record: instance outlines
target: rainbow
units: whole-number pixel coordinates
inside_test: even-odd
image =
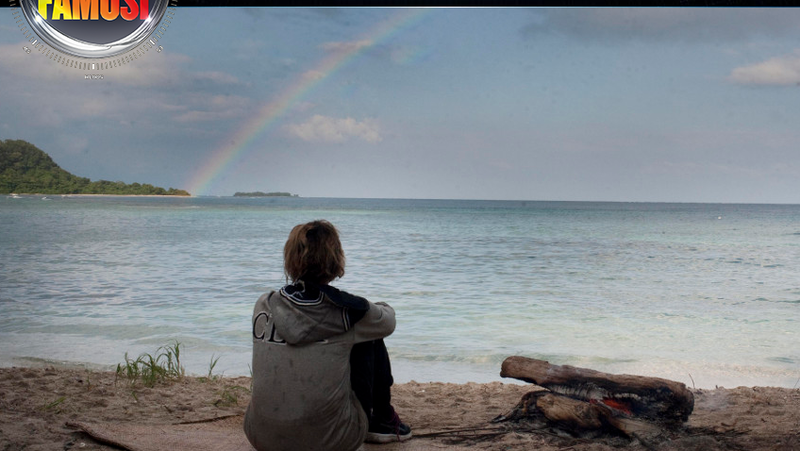
[[[219,177],[236,166],[252,150],[251,143],[267,130],[293,106],[324,81],[366,50],[384,41],[419,22],[430,9],[401,9],[386,20],[379,23],[359,40],[331,46],[329,54],[312,69],[305,72],[295,81],[259,110],[253,117],[222,142],[226,143],[213,151],[210,156],[186,184],[188,191],[194,195],[203,195],[208,193],[210,188]]]

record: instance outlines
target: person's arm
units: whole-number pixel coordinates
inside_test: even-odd
[[[394,310],[387,304],[383,302],[374,303],[370,302],[369,309],[365,314],[363,318],[356,323],[353,327],[355,334],[355,341],[360,342],[369,341],[383,338],[393,333],[396,325],[395,314]]]
[[[355,328],[355,336],[356,342],[369,341],[386,337],[395,330],[395,312],[389,305],[384,302],[373,303],[362,297],[351,294],[328,285],[321,285],[317,288],[322,292],[335,304],[345,309],[351,328]]]

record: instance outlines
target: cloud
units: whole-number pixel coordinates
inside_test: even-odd
[[[404,45],[377,43],[373,40],[364,40],[341,42],[326,42],[319,47],[329,52],[339,54],[350,54],[359,52],[363,52],[363,55],[382,60],[386,60],[396,64],[407,64],[414,61],[420,60],[430,55],[433,51],[433,46]]]
[[[244,117],[253,100],[244,96],[222,94],[232,86],[244,84],[236,77],[222,71],[194,71],[187,68],[192,58],[179,54],[148,53],[142,58],[129,64],[103,71],[103,80],[84,80],[84,72],[55,63],[35,50],[28,55],[23,49],[25,43],[0,45],[0,76],[4,81],[4,89],[0,97],[0,104],[15,105],[28,115],[35,115],[38,124],[50,127],[63,127],[69,124],[78,125],[90,118],[119,122],[129,121],[131,117],[139,118],[137,123],[163,124],[173,121],[180,123],[205,122]]]
[[[531,22],[522,28],[523,36],[536,37],[542,34],[553,34],[594,41],[638,40],[676,42],[702,42],[720,40],[730,41],[746,39],[758,36],[781,36],[798,34],[797,22],[800,17],[800,10],[772,8],[601,8],[597,9],[535,9]]]
[[[321,79],[325,77],[325,73],[321,71],[315,70],[312,69],[307,71],[302,74],[300,78],[305,81],[312,81]]]
[[[66,153],[71,154],[78,154],[86,151],[89,145],[89,139],[85,136],[61,135],[57,138],[59,143]]]
[[[75,106],[79,114],[85,117],[91,117],[103,115],[112,110],[114,108],[109,103],[100,98],[89,98]]]
[[[360,41],[338,42],[328,42],[321,45],[324,50],[335,52],[343,52],[348,53],[357,51],[364,47],[368,47],[372,44],[372,40],[358,40]]]
[[[238,78],[230,74],[222,72],[216,71],[210,71],[206,72],[199,72],[194,75],[197,80],[206,80],[211,81],[218,84],[238,84],[239,82]]]
[[[254,54],[261,54],[264,52],[264,48],[267,44],[267,42],[259,39],[247,38],[237,43],[235,56],[240,59],[252,60]]]
[[[173,117],[175,121],[183,123],[195,122],[212,121],[237,118],[245,115],[251,103],[250,99],[241,96],[229,95],[213,95],[195,94],[190,96],[186,96],[184,100],[187,110]]]
[[[38,50],[32,49],[30,43],[25,41],[14,44],[0,45],[0,73],[7,73],[29,79],[33,78],[44,81],[63,80],[68,74],[75,74],[76,76],[81,73],[71,68],[70,69],[52,61],[41,54]],[[31,53],[24,52],[25,47],[31,48]]]
[[[105,72],[103,76],[108,77],[115,82],[123,85],[135,87],[147,87],[162,86],[166,84],[179,84],[185,82],[187,72],[181,67],[192,60],[187,56],[173,53],[167,55],[163,52],[148,51],[143,58],[120,67],[111,69]]]
[[[389,49],[389,57],[392,62],[396,64],[404,65],[427,60],[434,52],[433,46],[410,46],[406,45],[404,46],[395,46]]]
[[[293,109],[296,111],[301,112],[307,111],[317,106],[315,103],[307,101],[301,101],[303,102],[298,102],[293,105]]]
[[[793,86],[800,85],[800,49],[799,49],[790,54],[769,59],[760,63],[736,68],[732,71],[728,79],[732,82],[739,84],[750,85]]]
[[[219,71],[199,71],[195,72],[185,67],[193,60],[185,55],[171,53],[162,57],[163,53],[155,53],[151,55],[146,55],[138,61],[108,71],[107,75],[122,84],[137,87],[159,87],[171,84],[184,86],[190,89],[197,88],[199,84],[205,86],[212,85],[237,85],[241,83],[238,78],[228,73]]]
[[[290,124],[284,127],[290,134],[305,141],[313,142],[336,143],[344,142],[352,138],[360,139],[370,143],[376,143],[382,140],[379,129],[374,120],[370,119],[366,119],[360,122],[350,117],[343,119],[330,117],[319,115],[314,115],[308,121],[298,124]]]
[[[184,67],[193,59],[183,54],[149,51],[144,56],[131,63],[103,71],[104,81],[128,87],[161,87],[172,84],[184,86],[202,84],[231,85],[240,83],[237,77],[221,71],[202,71],[194,72]],[[45,81],[82,79],[84,74],[80,70],[65,67],[52,61],[34,49],[29,55],[22,49],[31,45],[25,41],[15,44],[0,45],[0,73],[8,73],[9,75]]]

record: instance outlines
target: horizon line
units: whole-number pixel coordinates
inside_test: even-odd
[[[569,200],[565,199],[561,200],[555,199],[546,200],[542,199],[516,199],[486,198],[482,199],[474,198],[403,197],[360,197],[338,196],[304,196],[296,194],[292,194],[292,196],[237,196],[241,198],[273,198],[308,199],[338,199],[361,200],[418,200],[441,201],[483,201],[506,202],[543,202],[602,203],[623,203],[646,204],[705,204],[728,205],[777,205],[800,206],[800,202],[796,203],[782,202],[756,202],[734,201],[677,201],[627,200]],[[237,197],[232,194],[228,195],[215,195],[211,194],[197,195],[181,196],[181,197],[210,198]]]

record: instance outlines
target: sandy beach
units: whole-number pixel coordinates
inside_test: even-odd
[[[748,387],[695,390],[695,410],[684,427],[657,443],[645,444],[623,438],[579,439],[557,435],[548,430],[531,430],[521,423],[490,423],[493,418],[510,410],[532,386],[500,383],[477,384],[419,383],[413,381],[393,387],[393,402],[404,420],[413,428],[417,445],[455,446],[478,450],[608,450],[612,449],[705,450],[800,450],[800,390],[784,388]],[[112,450],[117,448],[99,443],[85,433],[66,425],[76,421],[130,423],[150,425],[168,425],[242,414],[249,401],[250,377],[221,377],[215,378],[189,377],[148,388],[115,379],[115,373],[79,369],[46,367],[42,368],[0,368],[0,450]]]
[[[82,194],[72,193],[68,194],[54,193],[10,193],[5,195],[8,197],[22,197],[26,196],[33,197],[45,196],[58,197],[74,197],[93,198],[97,197],[120,198],[131,197],[154,198],[191,198],[196,196],[187,195],[153,194],[148,195],[146,194]]]

